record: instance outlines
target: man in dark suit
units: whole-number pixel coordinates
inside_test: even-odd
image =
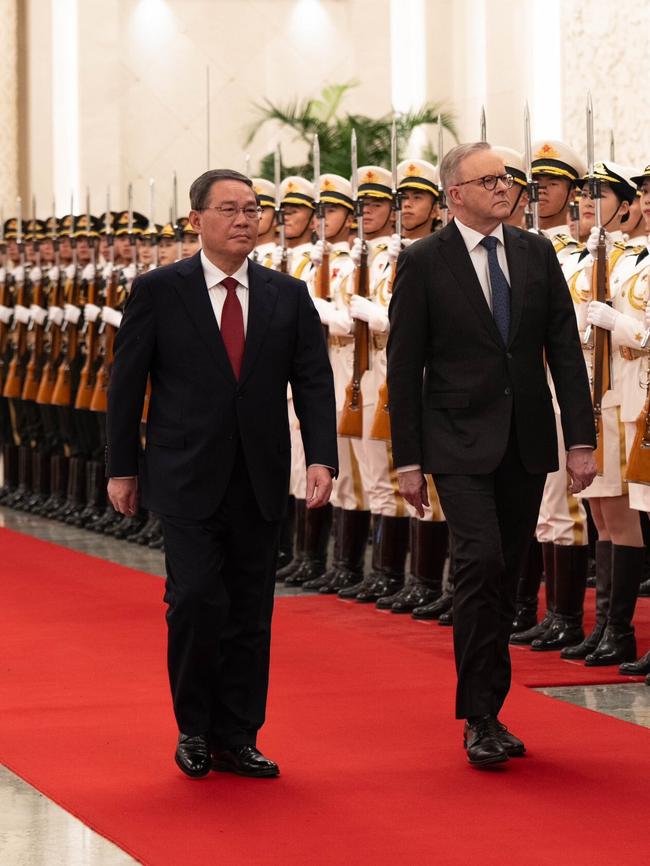
[[[458,679],[456,714],[465,720],[465,743],[470,763],[482,766],[524,754],[524,744],[497,719],[510,686],[509,634],[514,615],[517,577],[535,528],[546,473],[558,469],[555,422],[545,365],[551,370],[561,410],[569,476],[575,493],[593,481],[595,432],[588,381],[569,292],[550,242],[538,235],[503,224],[509,213],[507,191],[512,183],[501,158],[484,142],[456,147],[442,161],[441,178],[455,220],[437,234],[415,243],[400,255],[390,311],[391,328],[388,349],[388,379],[394,460],[403,496],[420,512],[428,502],[424,472],[432,474],[455,545],[454,644]]]
[[[270,630],[279,529],[287,501],[290,463],[287,386],[290,382],[300,424],[307,465],[307,499],[309,507],[321,507],[328,501],[337,464],[335,407],[333,380],[318,316],[303,282],[258,265],[247,257],[255,246],[260,212],[251,181],[237,172],[215,169],[200,176],[190,188],[191,223],[202,239],[203,250],[190,258],[145,274],[134,282],[117,338],[109,392],[107,457],[110,499],[118,512],[134,513],[139,492],[146,508],[162,516],[167,574],[168,665],[174,710],[180,733],[176,753],[176,764],[190,777],[204,777],[212,768],[250,776],[276,776],[279,768],[256,749],[256,735],[264,720],[268,678]],[[151,380],[146,449],[140,455],[138,433],[147,377]]]

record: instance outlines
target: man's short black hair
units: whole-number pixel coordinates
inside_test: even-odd
[[[199,211],[204,210],[208,202],[211,188],[215,182],[227,180],[232,180],[241,182],[252,188],[253,184],[251,179],[235,170],[229,169],[213,169],[205,172],[194,181],[191,186],[189,192],[191,209]]]

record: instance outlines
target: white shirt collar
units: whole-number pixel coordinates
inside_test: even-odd
[[[227,274],[210,261],[202,248],[200,252],[201,263],[207,288],[209,289],[221,283],[226,277],[232,276],[242,287],[249,288],[248,273],[248,258],[246,258],[238,270],[231,275]]]
[[[485,235],[465,225],[455,216],[454,221],[458,228],[469,252],[472,252],[478,246]],[[499,223],[489,235],[496,237],[499,242],[504,246],[503,224]]]

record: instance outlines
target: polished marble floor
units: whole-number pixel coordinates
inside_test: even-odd
[[[137,862],[112,844],[95,833],[7,769],[0,766],[0,866],[124,866]],[[164,557],[160,552],[141,547],[0,507],[0,525],[98,557],[160,576],[164,575]],[[552,688],[539,690],[551,698],[562,700],[650,728],[650,689],[643,684],[631,683],[622,685]],[[278,587],[278,595],[299,594],[299,589]]]

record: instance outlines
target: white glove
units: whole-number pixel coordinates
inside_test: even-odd
[[[42,279],[42,272],[41,268],[37,266],[33,266],[29,272],[29,278],[32,284],[40,283]]]
[[[0,284],[4,284],[6,280],[6,269],[2,266],[0,266]]]
[[[122,318],[122,313],[119,311],[107,306],[103,306],[101,312],[101,319],[108,325],[119,328]]]
[[[69,265],[64,269],[65,277],[68,280],[73,280],[75,276],[76,271],[76,267],[73,263]]]
[[[42,327],[47,319],[48,314],[47,310],[40,306],[41,305],[33,304],[30,307],[30,313],[32,321],[38,326]]]
[[[390,237],[387,247],[388,258],[390,263],[393,264],[396,262],[399,255],[402,250],[402,242],[399,235],[396,233]]]
[[[358,319],[367,322],[371,330],[377,332],[386,332],[388,325],[388,318],[383,307],[367,299],[356,295],[352,295],[350,303],[350,313],[353,319]]]
[[[272,265],[275,270],[279,270],[281,266],[282,262],[283,253],[283,249],[280,245],[276,245],[271,255]],[[287,265],[289,260],[289,252],[287,249]]]
[[[586,319],[587,323],[608,331],[614,330],[617,318],[621,315],[619,312],[611,307],[607,304],[596,301],[591,301],[588,306]]]
[[[600,231],[598,227],[593,226],[586,244],[587,249],[594,260],[597,258],[597,251],[599,235]],[[610,233],[605,232],[606,254],[608,257],[612,250],[614,242]]]
[[[329,314],[330,320],[328,324],[331,336],[348,336],[351,332],[353,323],[347,311],[337,309],[331,302]]]
[[[22,265],[18,265],[13,269],[12,274],[13,279],[16,284],[23,284],[25,277],[25,270]]]
[[[63,309],[58,306],[53,305],[48,308],[48,320],[55,325],[60,327],[63,321]]]
[[[96,272],[95,266],[91,263],[88,263],[84,268],[82,272],[82,279],[88,282],[92,282],[95,280]]]
[[[85,321],[92,323],[96,322],[101,312],[101,308],[94,304],[90,303],[85,303],[83,310],[83,316]]]
[[[113,272],[113,265],[109,262],[104,265],[102,273],[103,280],[107,283],[111,281]]]
[[[30,320],[30,311],[27,307],[22,305],[16,304],[13,309],[15,321],[27,325]]]
[[[137,271],[135,263],[131,262],[130,264],[126,266],[123,270],[123,275],[127,282],[132,280],[136,277]]]
[[[320,267],[323,261],[324,247],[324,242],[319,239],[316,244],[312,245],[310,252],[310,257],[312,264],[316,267]]]
[[[319,315],[323,325],[329,325],[331,320],[331,309],[333,304],[321,298],[314,298],[313,302]]]
[[[57,266],[52,266],[48,271],[47,277],[50,282],[54,283],[58,282],[59,278],[60,270]]]
[[[362,242],[359,238],[355,238],[351,247],[350,252],[350,256],[356,268],[359,266],[361,258],[362,246],[363,246]]]
[[[64,306],[64,312],[63,317],[65,321],[75,325],[77,324],[81,315],[81,309],[74,305],[66,303]]]
[[[406,248],[413,244],[414,240],[413,239],[405,238],[403,237],[401,240],[402,248]]]
[[[13,314],[13,308],[4,305],[0,305],[0,322],[7,325],[9,324],[12,318]]]

